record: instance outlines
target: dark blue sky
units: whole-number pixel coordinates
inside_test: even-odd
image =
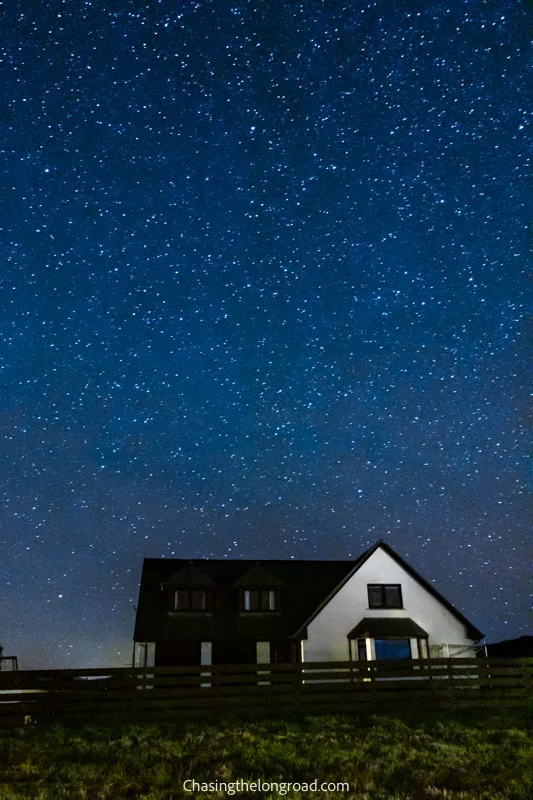
[[[531,4],[516,2],[259,2],[50,2],[7,7],[0,36],[5,81],[1,119],[1,416],[2,458],[0,642],[27,667],[120,665],[130,660],[134,613],[143,557],[349,558],[383,537],[493,640],[532,633],[531,483],[526,465],[531,357],[531,153]]]

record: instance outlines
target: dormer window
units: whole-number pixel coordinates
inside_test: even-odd
[[[204,612],[208,611],[208,592],[203,589],[178,589],[174,591],[174,611],[199,612]]]
[[[269,612],[278,610],[279,603],[276,590],[264,589],[251,589],[242,591],[242,610],[246,612]]]
[[[397,584],[392,585],[378,584],[368,584],[368,601],[370,609],[399,609],[403,608],[401,585]]]
[[[187,566],[181,569],[169,578],[161,587],[166,596],[167,609],[169,614],[178,613],[176,614],[188,613],[209,614],[213,613],[213,601],[216,590],[216,584],[208,572],[193,562],[189,562]]]
[[[271,571],[266,565],[258,562],[246,571],[233,585],[238,592],[240,612],[244,614],[251,614],[278,613],[280,609],[280,601],[282,593],[286,589],[286,584],[276,573]]]

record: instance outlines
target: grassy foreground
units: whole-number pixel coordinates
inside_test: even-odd
[[[255,797],[268,798],[320,797],[365,800],[533,800],[533,736],[524,719],[433,716],[415,719],[392,717],[315,717],[297,721],[228,722],[224,724],[144,725],[66,727],[26,727],[0,736],[0,800],[134,800],[173,800],[179,798]],[[201,782],[234,782],[238,780],[270,782],[347,782],[350,791],[303,792],[284,788],[280,791],[184,791],[183,784],[188,778]]]

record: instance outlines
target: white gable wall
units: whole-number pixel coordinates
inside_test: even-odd
[[[365,617],[409,617],[429,634],[430,655],[447,657],[446,643],[450,644],[450,657],[458,650],[451,645],[472,646],[472,640],[467,637],[466,627],[431,594],[413,578],[392,558],[383,549],[378,548],[363,565],[331,599],[308,626],[308,638],[304,642],[304,661],[323,661],[350,660],[348,633]],[[368,604],[367,584],[401,584],[404,609],[369,609]],[[463,657],[474,655],[474,651],[457,653]],[[435,646],[444,644],[444,652],[436,652]],[[413,647],[413,657],[418,657]]]

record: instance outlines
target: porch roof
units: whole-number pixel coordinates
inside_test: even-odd
[[[406,617],[384,618],[375,618],[365,617],[352,629],[348,635],[350,639],[370,637],[375,639],[394,638],[428,638],[428,633],[422,629],[419,625],[410,618]]]

